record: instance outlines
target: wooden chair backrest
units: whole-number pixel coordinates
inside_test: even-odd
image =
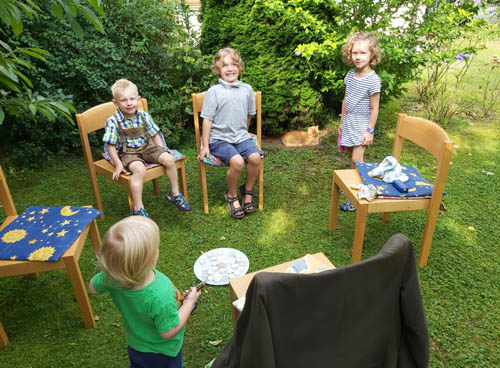
[[[199,114],[201,113],[206,92],[200,92],[202,93],[192,94],[193,109],[194,123],[196,142],[197,148],[197,153],[199,153],[201,148],[201,135],[200,118]],[[258,91],[254,92],[256,109],[256,115],[257,121],[256,128],[257,142],[259,147],[262,147],[261,143],[262,139],[262,93]]]
[[[449,138],[446,132],[437,124],[431,121],[421,118],[408,116],[405,114],[398,114],[398,119],[395,140],[393,150],[393,155],[399,162],[401,155],[403,143],[405,139],[409,140],[431,153],[438,162],[436,175],[436,179],[434,185],[434,193],[438,192],[442,193],[444,189],[450,163],[453,147],[453,143]]]
[[[0,202],[2,203],[6,217],[4,224],[10,223],[18,214],[13,201],[6,179],[1,166],[0,167]]]
[[[88,135],[93,132],[102,129],[104,129],[106,120],[115,113],[117,108],[115,104],[111,102],[107,102],[93,107],[80,114],[76,114],[77,124],[80,132],[80,136],[85,157],[88,165],[92,165],[93,161]],[[148,112],[147,100],[142,97],[139,109],[140,110]]]
[[[82,131],[86,134],[88,134],[98,130],[104,128],[106,120],[116,112],[117,106],[111,102],[107,102],[93,107],[89,109],[82,113],[76,114],[77,121],[80,131]],[[148,112],[148,107],[146,99],[142,98],[140,103],[139,110],[143,111]]]

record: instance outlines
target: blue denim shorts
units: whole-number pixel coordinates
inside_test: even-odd
[[[130,368],[182,368],[182,348],[176,357],[170,357],[164,354],[152,353],[141,352],[134,349],[128,346],[128,351],[130,363]]]
[[[252,138],[248,139],[236,144],[233,144],[225,141],[219,140],[209,144],[210,153],[215,156],[219,158],[227,165],[232,157],[239,154],[246,161],[249,156],[254,153],[258,153],[262,157],[264,154],[264,152],[258,149]]]

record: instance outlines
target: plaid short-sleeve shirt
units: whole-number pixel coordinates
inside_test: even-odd
[[[120,126],[127,128],[145,126],[146,132],[152,137],[160,131],[159,127],[153,121],[149,113],[138,110],[135,117],[132,119],[126,118],[118,108],[116,113],[107,119],[105,125],[105,132],[102,141],[109,144],[115,145],[118,150],[121,150],[121,145],[118,132]],[[125,138],[125,140],[127,147],[136,148],[140,147],[147,142],[147,136],[143,136],[138,138]],[[118,116],[119,121],[115,120]]]

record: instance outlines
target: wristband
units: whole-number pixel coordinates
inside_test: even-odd
[[[367,127],[369,128],[366,129],[366,133],[367,132],[371,134],[375,133],[374,132],[374,128]]]

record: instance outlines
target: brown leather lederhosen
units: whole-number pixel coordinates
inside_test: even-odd
[[[144,118],[140,112],[139,114],[139,118],[142,124],[140,127],[124,128],[121,121],[115,112],[114,116],[119,126],[118,133],[121,146],[122,153],[135,153],[140,152],[144,149],[147,144],[152,144],[154,143],[150,134],[146,131]],[[125,138],[139,138],[143,136],[147,136],[147,143],[142,145],[143,146],[135,148],[133,147],[127,147]]]

